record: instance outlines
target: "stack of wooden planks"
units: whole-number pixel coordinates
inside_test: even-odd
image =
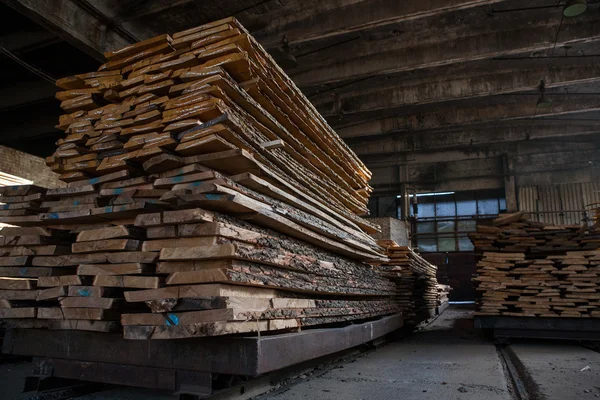
[[[449,295],[452,289],[451,286],[442,284],[438,284],[437,287],[437,304],[438,308],[443,307],[448,304],[449,300]]]
[[[478,275],[474,280],[479,296],[477,315],[498,315],[532,317],[600,317],[600,233],[572,225],[555,226],[537,222],[526,221],[524,213],[503,215],[494,221],[494,226],[478,225],[477,232],[469,235],[477,251],[483,254],[478,266]]]
[[[288,236],[221,213],[191,208],[137,216],[135,226],[147,230],[148,239],[143,243],[142,250],[159,252],[156,273],[165,276],[166,287],[125,293],[128,303],[147,303],[147,313],[123,314],[122,322],[126,339],[161,339],[219,335],[231,333],[278,330],[368,318],[383,313],[399,312],[398,307],[389,296],[394,293],[394,286],[361,263],[343,258]],[[346,296],[357,300],[343,300]]]
[[[56,295],[52,304],[38,305],[35,315],[51,328],[108,331],[123,329],[127,339],[160,339],[290,329],[376,317],[399,312],[395,284],[381,275],[367,263],[387,261],[384,251],[370,235],[378,228],[360,216],[367,213],[370,173],[270,57],[234,18],[229,18],[172,35],[162,35],[106,54],[108,61],[97,71],[60,79],[57,96],[65,113],[56,126],[66,132],[47,162],[68,187],[43,191],[43,197],[27,199],[26,213],[0,216],[0,222],[60,231],[72,238],[62,253],[38,255],[29,261],[37,268],[61,271],[35,283]]]
[[[0,196],[2,197],[2,201],[0,205],[0,217],[21,217],[36,214],[48,208],[44,205],[45,191],[43,188],[33,185],[23,185],[21,186],[8,186],[0,187]]]
[[[410,247],[397,245],[393,240],[379,240],[379,244],[384,247],[389,258],[388,262],[374,264],[381,274],[395,282],[396,286],[396,299],[405,316],[405,324],[409,326],[416,326],[421,322],[435,315],[439,298],[438,283],[436,275],[437,267],[424,259]]]
[[[32,261],[38,256],[59,256],[70,252],[70,244],[73,238],[68,232],[40,227],[19,227],[5,226],[0,229],[0,319],[9,320],[23,320],[30,321],[36,318],[38,307],[57,305],[60,293],[46,290],[38,286],[38,279],[63,275],[70,272],[67,268],[47,268],[36,265]],[[16,219],[30,220],[37,218],[37,214],[47,209],[44,204],[46,189],[32,185],[0,187],[0,207],[4,208],[0,217],[4,223]]]

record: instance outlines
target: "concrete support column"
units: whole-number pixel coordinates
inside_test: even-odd
[[[514,176],[513,160],[506,155],[505,154],[503,158],[504,180],[505,193],[507,212],[514,212],[518,211],[518,205],[516,191],[515,174]]]

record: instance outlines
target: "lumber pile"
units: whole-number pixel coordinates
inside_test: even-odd
[[[477,266],[479,275],[473,279],[479,296],[477,315],[498,315],[532,317],[572,317],[579,318],[600,317],[600,233],[577,225],[568,225],[556,226],[526,220],[523,213],[504,215],[494,221],[494,226],[478,225],[477,232],[469,235],[477,251],[483,255]]]
[[[396,300],[402,308],[405,318],[405,324],[409,326],[416,326],[421,322],[435,315],[439,296],[436,274],[438,268],[424,259],[409,246],[400,246],[390,240],[379,240],[379,244],[386,249],[389,260],[388,262],[374,264],[381,274],[395,282],[396,286]]]
[[[438,284],[437,287],[437,304],[438,308],[443,307],[448,304],[449,300],[449,295],[452,289],[451,286],[442,284]]]
[[[25,263],[48,272],[30,285],[53,294],[52,303],[33,305],[27,321],[32,327],[105,331],[123,330],[127,339],[165,339],[290,329],[370,318],[399,312],[394,283],[374,270],[368,263],[387,261],[384,251],[370,235],[379,229],[361,216],[367,213],[370,173],[270,57],[235,19],[230,18],[171,35],[163,35],[108,53],[100,70],[57,80],[57,97],[64,112],[57,126],[66,133],[47,163],[68,186],[60,189],[13,189],[27,191],[6,210],[24,212],[0,214],[0,222],[67,234],[71,240],[59,252],[32,255]]]

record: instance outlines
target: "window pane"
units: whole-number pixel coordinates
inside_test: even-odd
[[[474,247],[472,243],[469,238],[465,236],[466,237],[459,237],[459,250],[462,251],[473,251],[474,249]]]
[[[476,205],[475,196],[474,192],[459,192],[455,194],[456,198],[457,208],[457,216],[469,216],[477,214],[477,210]]]
[[[499,212],[498,199],[496,198],[494,199],[478,200],[478,215],[498,214]]]
[[[434,222],[419,222],[417,225],[417,233],[435,233],[435,227]]]
[[[458,222],[458,231],[461,232],[472,232],[476,231],[476,221],[474,220],[464,220]]]
[[[441,203],[437,203],[436,206],[436,212],[438,217],[442,217],[455,216],[456,214],[455,207],[455,203],[453,202],[443,202]]]
[[[431,218],[435,216],[434,211],[435,211],[434,206],[434,204],[430,203],[419,203],[418,206],[418,216],[421,218]]]
[[[436,239],[418,239],[418,250],[421,252],[433,252],[437,251]]]
[[[442,217],[455,216],[456,214],[454,196],[452,195],[447,195],[443,196],[436,196],[436,217]]]
[[[448,238],[438,238],[438,249],[440,252],[451,251],[456,251],[456,242],[455,237],[452,237]]]
[[[437,223],[438,233],[443,233],[454,232],[455,230],[455,222],[453,221],[441,221]]]
[[[501,198],[499,199],[500,203],[500,212],[505,212],[506,210],[506,202],[505,198]]]

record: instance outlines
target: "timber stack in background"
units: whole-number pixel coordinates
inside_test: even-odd
[[[487,316],[586,318],[600,318],[600,232],[594,229],[577,225],[566,225],[556,226],[526,220],[526,213],[501,215],[491,226],[478,225],[477,232],[469,235],[476,249],[482,256],[477,266],[478,275],[474,280],[479,295],[476,315]]]
[[[444,310],[448,303],[448,298],[443,296],[444,290],[449,290],[449,286],[443,285],[443,289],[440,293],[440,286],[436,278],[437,267],[424,259],[409,246],[401,246],[391,240],[379,240],[378,243],[385,248],[389,261],[381,263],[373,263],[380,274],[392,280],[396,285],[396,300],[402,308],[406,327],[414,327],[420,323],[435,316]]]
[[[3,229],[0,265],[0,315],[14,327],[82,330],[103,332],[122,331],[128,339],[164,339],[290,329],[365,319],[399,313],[397,286],[367,263],[387,261],[385,253],[370,235],[378,228],[360,215],[367,214],[370,172],[262,48],[235,19],[229,18],[172,35],[159,36],[106,54],[108,61],[99,70],[58,80],[58,98],[65,113],[56,126],[66,132],[47,164],[69,185],[65,188],[47,190],[34,186],[0,188],[3,209],[0,221],[17,227]]]

